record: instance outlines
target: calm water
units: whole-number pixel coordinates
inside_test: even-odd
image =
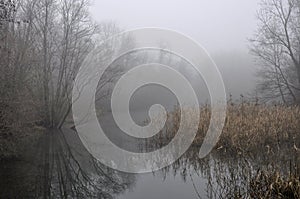
[[[37,143],[33,143],[22,159],[15,161],[2,163],[0,167],[0,182],[1,198],[71,198],[75,197],[80,198],[126,198],[130,199],[139,198],[198,198],[193,186],[196,186],[198,191],[204,194],[204,187],[207,181],[192,169],[186,172],[185,176],[180,169],[165,171],[159,171],[155,173],[143,174],[139,175],[133,174],[128,174],[114,171],[105,167],[94,159],[89,154],[81,144],[79,139],[74,131],[69,130],[65,130],[61,132],[50,132],[42,138]]]
[[[24,152],[24,156],[18,160],[0,163],[0,198],[105,198],[128,199],[162,199],[227,198],[231,198],[237,191],[242,192],[246,191],[249,185],[247,183],[255,170],[273,162],[284,172],[289,169],[289,162],[291,157],[284,151],[273,155],[268,155],[262,154],[254,157],[252,156],[245,158],[231,152],[218,153],[217,149],[208,157],[204,159],[198,159],[197,154],[200,147],[193,147],[183,156],[179,160],[169,167],[153,173],[143,174],[130,174],[114,171],[102,165],[90,155],[82,145],[75,131],[68,129],[61,131],[50,131],[42,137],[35,143],[31,143]],[[141,145],[133,144],[135,140],[131,140],[125,137],[121,139],[114,139],[114,134],[110,138],[123,147],[130,146],[130,150],[139,150]],[[116,131],[109,122],[109,118],[106,119],[107,128]]]

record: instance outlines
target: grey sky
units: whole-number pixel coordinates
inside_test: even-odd
[[[257,27],[257,22],[256,13],[259,8],[259,4],[260,0],[94,0],[91,10],[94,19],[99,22],[104,21],[111,21],[116,22],[119,26],[125,30],[144,27],[159,27],[171,29],[182,33],[193,38],[205,48],[217,64],[222,74],[225,84],[228,93],[232,93],[237,99],[241,93],[245,94],[252,91],[255,86],[256,79],[254,74],[257,66],[249,52],[247,39],[252,37]]]
[[[258,8],[258,4],[259,0],[94,0],[91,10],[96,21],[113,21],[125,29],[130,29],[142,27],[159,27],[172,29],[185,34],[193,38],[205,47],[211,53],[226,51],[234,51],[247,50],[247,38],[252,36],[257,24],[255,15]]]

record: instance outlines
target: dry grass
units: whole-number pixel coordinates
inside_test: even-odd
[[[242,105],[229,106],[227,121],[223,132],[224,140],[221,139],[219,144],[226,144],[225,140],[229,141],[229,144],[240,150],[252,150],[258,147],[265,147],[270,153],[275,148],[279,149],[281,147],[286,144],[291,144],[295,145],[299,143],[300,131],[300,111],[299,107],[273,106],[266,106],[247,104],[240,104]]]
[[[248,103],[243,103],[239,104],[230,104],[228,105],[226,122],[223,131],[216,148],[226,150],[228,151],[247,152],[260,148],[265,150],[269,153],[272,153],[277,150],[288,145],[299,151],[300,145],[300,107],[295,106],[273,105],[260,105]],[[163,134],[157,142],[165,142],[174,136],[180,124],[180,109],[177,109],[173,112],[168,114],[170,124],[166,126]],[[201,145],[208,129],[210,118],[210,110],[209,106],[203,106],[201,109],[201,113],[198,133],[194,142],[195,145]],[[193,117],[193,110],[183,110],[188,112]]]
[[[194,141],[193,146],[185,156],[187,160],[178,160],[186,165],[185,161],[189,161],[194,165],[200,164],[194,168],[203,171],[216,187],[211,185],[209,191],[218,198],[300,198],[300,111],[300,107],[296,106],[272,105],[262,105],[244,102],[236,104],[228,103],[226,122],[218,142],[210,157],[201,160],[197,159],[199,148],[202,144],[207,132],[211,117],[210,107],[207,105],[201,107],[201,111],[198,132]],[[154,141],[156,148],[168,144],[177,132],[180,122],[181,109],[176,108],[174,112],[168,113],[168,122]],[[192,118],[196,112],[192,109],[183,109]],[[175,163],[174,168],[180,168]],[[162,121],[158,117],[156,121]]]
[[[270,171],[266,169],[259,170],[252,168],[249,170],[257,173],[253,175],[246,174],[245,181],[247,188],[243,195],[239,192],[234,191],[239,189],[240,183],[228,190],[233,191],[232,198],[300,198],[300,157],[300,107],[296,106],[272,105],[261,105],[249,103],[243,103],[237,104],[229,103],[228,105],[226,122],[221,136],[213,152],[213,156],[224,158],[229,156],[232,157],[236,155],[247,160],[256,160],[259,166],[260,161],[266,161],[262,164],[274,166],[274,170]],[[177,109],[173,112],[168,114],[170,124],[166,125],[163,135],[157,141],[160,143],[165,144],[173,137],[177,130],[180,123],[180,109]],[[208,129],[211,114],[209,106],[202,106],[198,132],[193,144],[197,147],[201,145]],[[280,161],[286,162],[290,160],[290,172],[285,173],[280,166]],[[193,118],[194,110],[183,110],[188,112]],[[224,178],[224,173],[220,173],[220,178]],[[231,182],[229,179],[224,181]],[[263,156],[263,160],[259,159]],[[234,173],[234,177],[238,174]]]
[[[262,171],[259,171],[253,179],[251,180],[249,194],[251,198],[278,198],[278,199],[282,198],[296,199],[300,198],[300,177],[295,175],[291,175],[287,177],[284,177],[279,174],[279,172],[271,172],[267,173]]]

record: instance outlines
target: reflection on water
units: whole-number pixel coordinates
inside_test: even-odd
[[[93,158],[89,154],[81,144],[80,140],[73,131],[67,130],[62,132],[50,131],[29,150],[22,160],[1,165],[1,198],[90,198],[111,198],[134,185],[134,176],[132,175],[117,172],[109,169],[100,164]]]
[[[293,162],[297,161],[297,156],[293,156],[289,151],[279,150],[275,153],[266,155],[267,152],[257,153],[257,156],[242,156],[238,154],[229,153],[221,153],[216,150],[208,157],[201,160],[197,158],[198,148],[191,148],[185,155],[172,165],[159,171],[152,173],[135,175],[114,171],[104,166],[98,162],[85,150],[75,132],[67,129],[61,132],[54,131],[49,132],[36,143],[32,143],[27,152],[24,152],[24,157],[20,160],[2,163],[0,167],[0,198],[106,198],[137,199],[170,198],[174,199],[191,198],[222,198],[245,197],[249,188],[250,179],[255,175],[255,171],[260,168],[278,168],[282,173],[287,173],[291,170],[291,166]]]

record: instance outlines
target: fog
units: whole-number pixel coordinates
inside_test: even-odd
[[[0,198],[76,198],[145,199],[161,198],[166,199],[199,198],[300,198],[300,116],[300,0],[113,0],[0,0]]]
[[[257,25],[256,13],[259,7],[259,0],[246,0],[242,1],[236,0],[229,0],[225,1],[217,0],[208,1],[200,0],[190,0],[186,1],[172,0],[166,0],[162,1],[156,0],[151,1],[131,0],[126,1],[106,0],[101,1],[94,1],[91,10],[94,19],[99,22],[114,22],[124,30],[128,30],[145,27],[157,27],[171,29],[184,34],[192,38],[205,48],[216,63],[220,70],[225,84],[228,96],[231,94],[235,99],[239,98],[241,94],[246,95],[252,92],[255,86],[255,71],[257,67],[253,57],[249,53],[248,45],[249,45],[248,39],[252,37],[255,32]],[[198,80],[193,80],[195,85]],[[206,101],[206,98],[201,101]]]
[[[165,1],[155,0],[150,1],[142,0],[128,0],[124,1],[110,0],[104,0],[102,1],[94,1],[91,10],[92,14],[97,21],[113,21],[125,29],[131,29],[143,27],[159,27],[171,29],[178,31],[191,37],[201,44],[211,53],[223,51],[247,51],[247,38],[251,37],[257,26],[256,13],[259,5],[257,0],[228,0],[224,1],[220,0],[189,0],[185,1],[179,0],[163,0]]]

